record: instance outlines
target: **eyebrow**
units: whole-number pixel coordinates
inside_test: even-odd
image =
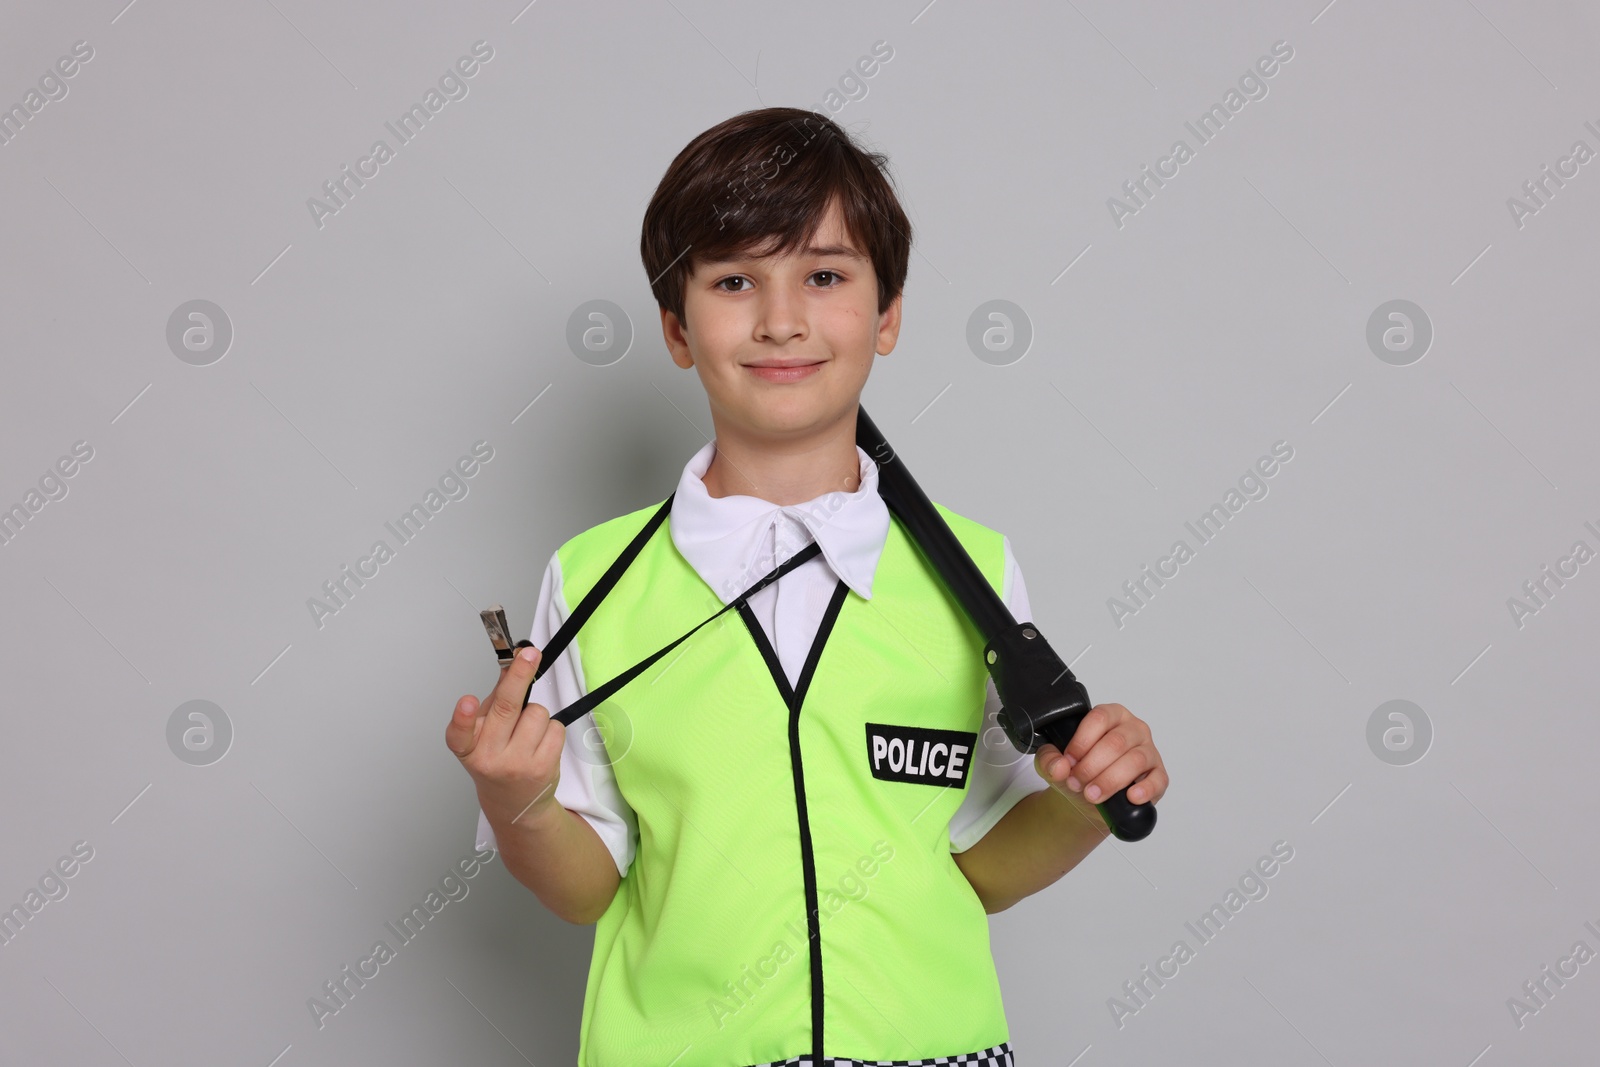
[[[803,255],[814,257],[840,256],[849,258],[862,259],[866,258],[862,253],[851,247],[834,245],[832,246],[812,246],[803,250]]]
[[[820,246],[814,245],[801,250],[799,254],[807,258],[841,257],[864,261],[868,258],[865,254],[849,246],[833,245]],[[707,261],[707,265],[717,267],[750,259],[768,258],[764,256],[756,256],[747,254]]]

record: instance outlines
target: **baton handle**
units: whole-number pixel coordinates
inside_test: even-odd
[[[1018,750],[1033,753],[1046,741],[1064,752],[1082,721],[1093,706],[1084,687],[1031,622],[1017,623],[995,635],[985,647],[985,660],[1003,705],[997,720]],[[1151,802],[1132,803],[1125,788],[1095,805],[1113,836],[1130,843],[1148,837],[1156,823],[1156,808]]]
[[[1136,804],[1127,796],[1130,785],[1095,805],[1111,834],[1120,840],[1129,842],[1141,840],[1153,830],[1156,820],[1156,807],[1150,802]],[[1064,717],[1048,724],[1039,731],[1040,737],[1064,752],[1082,718],[1080,714],[1073,718]]]

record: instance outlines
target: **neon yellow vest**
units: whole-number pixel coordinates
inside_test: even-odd
[[[986,680],[981,639],[899,525],[892,520],[868,602],[839,581],[791,704],[788,681],[749,607],[730,609],[591,712],[639,831],[636,856],[597,926],[581,1022],[578,1067],[743,1067],[812,1054],[866,1060],[953,1056],[996,1047],[1009,1039],[984,908],[949,851],[949,820],[962,801],[974,747],[956,754],[955,732],[971,743],[982,729]],[[576,637],[586,682],[592,690],[683,634],[724,605],[674,547],[664,522]],[[565,602],[576,606],[659,504],[595,525],[558,549]],[[936,505],[997,593],[1004,582],[1002,535]],[[921,778],[894,780],[894,746],[882,739],[896,727],[930,728],[951,744],[900,745],[901,771]]]

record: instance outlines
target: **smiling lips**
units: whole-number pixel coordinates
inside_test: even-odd
[[[800,380],[816,372],[823,364],[819,361],[812,362],[794,361],[783,362],[775,361],[765,361],[758,363],[745,365],[755,375],[765,380],[775,382],[792,382]]]

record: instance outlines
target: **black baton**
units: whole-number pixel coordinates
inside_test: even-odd
[[[1018,750],[1033,754],[1046,741],[1064,751],[1092,704],[1086,690],[1031,621],[1018,622],[862,407],[858,406],[857,443],[878,465],[880,495],[986,642],[983,658],[1003,707],[997,720]],[[1132,804],[1126,788],[1096,805],[1112,834],[1122,841],[1141,841],[1153,830],[1157,817],[1153,803]]]

